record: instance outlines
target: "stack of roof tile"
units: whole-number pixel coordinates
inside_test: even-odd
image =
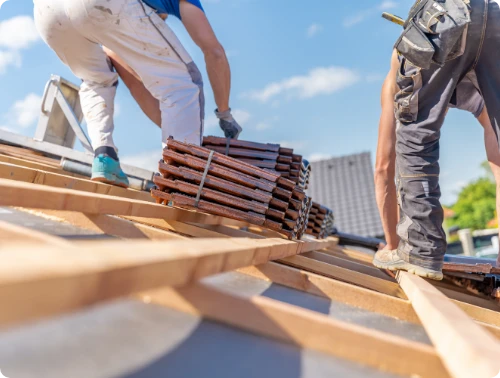
[[[209,149],[226,155],[247,163],[280,175],[292,181],[304,189],[307,189],[311,168],[308,162],[304,160],[301,155],[294,154],[294,149],[282,147],[278,144],[269,144],[238,140],[229,140],[219,137],[209,136],[203,138],[203,146]]]
[[[334,225],[334,216],[332,210],[329,209],[315,202],[312,202],[312,206],[310,211],[309,216],[307,227],[306,234],[312,235],[320,239],[325,238],[329,236],[333,233]]]
[[[282,177],[279,173],[259,168],[247,162],[236,159],[214,151],[211,163],[207,162],[212,151],[206,148],[180,142],[173,140],[169,140],[163,152],[163,159],[159,164],[160,175],[154,176],[154,182],[158,189],[152,190],[152,195],[158,203],[167,205],[171,201],[175,206],[197,210],[238,220],[265,227],[283,234],[292,239],[300,239],[304,233],[306,228],[312,201],[296,183]],[[205,171],[207,172],[203,185],[200,191]],[[198,194],[200,195],[198,203],[195,201]]]

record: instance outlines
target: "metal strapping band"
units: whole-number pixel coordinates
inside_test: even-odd
[[[229,156],[229,152],[231,139],[230,137],[227,137],[226,146],[225,155],[228,156]]]
[[[195,207],[198,207],[201,196],[201,195],[205,182],[211,163],[214,153],[214,151],[211,151],[209,155],[205,169],[200,183],[197,195],[195,201]]]

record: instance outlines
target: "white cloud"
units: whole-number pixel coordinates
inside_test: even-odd
[[[360,79],[357,73],[352,70],[347,68],[331,66],[332,67],[319,67],[312,70],[306,75],[290,77],[279,82],[275,82],[268,85],[262,89],[245,94],[246,97],[263,102],[267,102],[279,95],[284,95],[304,99],[311,98],[320,95],[328,95],[348,87],[356,83]]]
[[[348,28],[360,23],[373,16],[377,14],[381,11],[386,11],[398,7],[398,3],[394,1],[390,0],[384,0],[376,6],[369,8],[355,14],[344,19],[343,26]]]
[[[232,111],[232,114],[235,120],[242,126],[243,126],[250,120],[251,116],[252,115],[248,112],[244,110],[238,109],[236,109]]]
[[[307,160],[310,162],[315,162],[330,159],[332,155],[320,153],[315,153],[311,155],[310,155]]]
[[[239,109],[234,109],[233,111],[232,109],[232,114],[235,120],[242,126],[243,126],[250,120],[251,116],[251,114],[245,110]],[[219,119],[212,113],[205,117],[205,119],[204,126],[205,130],[208,130],[218,127],[219,123]]]
[[[120,103],[115,100],[114,107],[114,117],[119,117],[121,114],[121,107]]]
[[[12,50],[19,50],[29,48],[34,43],[41,39],[36,29],[33,18],[29,16],[17,16],[0,23],[0,46]]]
[[[0,74],[5,74],[9,66],[13,66],[19,68],[22,66],[22,60],[20,51],[28,48],[41,39],[35,27],[33,19],[29,16],[17,16],[10,19],[0,22]]]
[[[9,66],[14,66],[18,68],[20,68],[22,63],[21,55],[16,51],[4,51],[0,50],[0,74],[4,74],[7,70]]]
[[[154,172],[158,172],[158,164],[162,157],[162,149],[158,147],[158,149],[147,151],[137,154],[120,157],[122,163],[130,165],[149,170]]]
[[[314,23],[310,25],[307,30],[307,36],[310,38],[314,37],[314,36],[323,30],[323,26],[319,24],[315,23]]]
[[[17,132],[12,128],[7,126],[0,126],[0,130],[8,131],[9,132],[13,133]]]
[[[305,141],[293,141],[283,140],[278,143],[281,147],[288,148],[293,148],[295,153],[299,152],[297,151],[303,148],[307,145],[307,142]]]
[[[13,106],[11,111],[14,119],[15,119],[16,125],[25,128],[32,126],[39,116],[42,98],[34,93],[30,93],[22,100],[15,102]]]
[[[269,123],[264,122],[260,122],[255,126],[256,130],[261,131],[266,130],[271,128],[273,126]]]
[[[385,0],[387,1],[383,1],[379,6],[379,9],[382,10],[386,10],[390,9],[395,8],[398,6],[398,3],[394,1],[389,0]]]

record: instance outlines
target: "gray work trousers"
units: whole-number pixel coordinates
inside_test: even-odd
[[[440,203],[439,170],[439,146],[440,130],[445,118],[448,106],[458,83],[471,71],[475,72],[477,79],[477,85],[483,96],[497,139],[500,135],[500,0],[471,0],[471,22],[468,28],[466,45],[464,54],[445,63],[443,67],[434,64],[428,69],[419,69],[403,57],[397,79],[400,90],[395,99],[396,113],[398,119],[397,140],[398,196],[401,218],[397,231],[401,239],[398,249],[399,256],[409,263],[432,269],[441,269],[446,248],[445,232],[442,227],[443,221],[443,210]],[[467,153],[463,150],[457,149],[457,153]]]

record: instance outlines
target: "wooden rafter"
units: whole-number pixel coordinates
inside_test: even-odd
[[[406,299],[406,296],[397,283],[395,283],[375,277],[370,276],[351,270],[308,258],[303,256],[293,256],[279,261],[285,264],[296,268],[305,270],[328,277],[355,284],[359,286],[373,290],[396,297]]]
[[[92,214],[103,214],[133,216],[190,222],[198,222],[210,224],[221,224],[222,218],[176,208],[171,208],[147,202],[112,196],[84,192],[75,190],[50,187],[42,185],[19,182],[4,179],[0,179],[0,206],[15,206],[29,208],[80,212]]]
[[[119,187],[79,178],[49,172],[37,169],[33,169],[24,167],[20,167],[12,164],[0,163],[0,178],[30,183],[45,185],[53,187],[64,188],[94,193],[133,199],[149,202],[155,202],[149,193]]]
[[[32,243],[35,245],[65,246],[70,246],[72,244],[56,236],[49,235],[45,233],[30,229],[25,227],[2,221],[0,221],[0,246],[10,245],[20,243]]]
[[[127,295],[133,292],[166,285],[181,286],[203,277],[297,254],[301,245],[280,239],[253,240],[249,239],[224,239],[177,240],[164,242],[149,241],[145,242],[125,241],[97,242],[90,244],[60,247],[35,248],[31,245],[20,245],[0,247],[0,303],[9,303],[9,307],[0,311],[0,324],[18,322],[72,310],[104,300]]]
[[[88,214],[76,212],[38,209],[34,210],[22,208],[17,208],[19,210],[60,222],[64,222],[83,229],[93,231],[99,234],[113,236],[121,238],[132,239],[170,240],[175,239],[184,239],[185,237],[172,232],[159,229],[153,227],[112,216],[96,214]]]
[[[264,297],[256,296],[249,298],[233,295],[200,283],[180,289],[165,288],[141,293],[141,298],[147,302],[167,306],[178,310],[203,316],[256,333],[294,344],[300,347],[309,348],[397,374],[433,378],[448,377],[447,373],[432,347],[381,332],[339,321],[318,313]]]
[[[407,295],[443,362],[453,377],[458,378],[489,378],[496,377],[500,371],[500,342],[473,321],[443,294],[433,286],[419,277],[405,272],[398,272],[398,279],[401,286]]]

